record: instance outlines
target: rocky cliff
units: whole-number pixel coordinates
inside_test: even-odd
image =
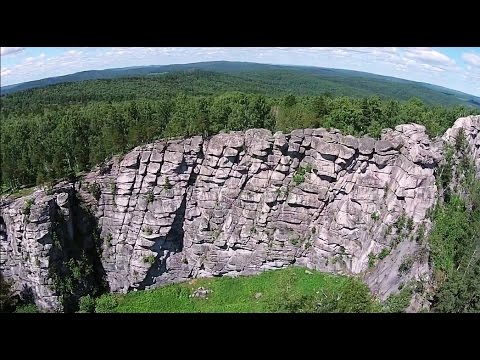
[[[100,240],[87,236],[91,232],[84,229],[81,244],[96,242],[101,254],[101,266],[111,291],[125,292],[183,280],[193,277],[249,274],[295,264],[326,271],[362,276],[375,294],[383,300],[413,279],[429,283],[427,234],[430,227],[428,212],[437,199],[435,172],[442,159],[443,143],[455,140],[459,128],[463,129],[480,174],[480,116],[459,119],[443,137],[433,141],[426,135],[424,127],[416,124],[402,125],[384,131],[380,140],[344,136],[335,130],[315,129],[294,130],[290,135],[259,129],[217,135],[210,138],[197,137],[162,141],[136,148],[122,158],[116,157],[87,174],[74,186],[62,183],[47,193],[40,189],[26,199],[4,200],[1,209],[0,268],[6,277],[13,278],[18,288],[26,286],[32,289],[38,305],[51,310],[59,301],[48,272],[51,262],[53,215],[61,213],[67,224],[78,221],[71,213],[78,200],[90,209],[100,233]],[[74,239],[73,230],[69,232],[67,226],[63,236]],[[421,305],[412,301],[412,310]],[[26,204],[32,205],[29,211],[24,211]]]

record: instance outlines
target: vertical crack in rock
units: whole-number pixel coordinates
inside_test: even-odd
[[[176,210],[174,221],[172,222],[171,229],[167,235],[159,241],[156,241],[154,245],[150,249],[158,254],[155,259],[155,261],[149,269],[145,278],[138,286],[137,288],[142,290],[149,287],[154,284],[159,277],[167,271],[167,262],[170,256],[183,250],[184,231],[183,228],[186,206],[186,193],[181,204],[177,211]],[[162,256],[159,254],[165,254]]]

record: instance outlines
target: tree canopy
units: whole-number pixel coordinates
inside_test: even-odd
[[[222,131],[243,130],[250,128],[266,128],[271,130],[288,132],[297,128],[317,127],[336,128],[347,134],[379,136],[382,129],[404,123],[416,122],[425,125],[432,137],[441,134],[460,116],[476,113],[476,109],[459,106],[449,107],[425,104],[418,99],[402,101],[375,96],[359,97],[333,96],[329,93],[312,94],[316,88],[315,82],[302,73],[258,71],[243,76],[203,71],[177,72],[137,78],[98,80],[56,85],[2,96],[0,114],[2,158],[1,188],[37,184],[62,178],[70,174],[89,169],[112,155],[125,152],[136,146],[163,137],[202,135],[208,136]]]

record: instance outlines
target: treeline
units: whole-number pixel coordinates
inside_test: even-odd
[[[101,79],[59,84],[38,89],[32,89],[0,97],[2,112],[6,117],[10,114],[27,114],[34,113],[41,114],[45,109],[52,110],[57,110],[67,105],[84,105],[94,102],[119,102],[135,100],[161,100],[170,99],[181,92],[190,95],[206,96],[219,94],[231,91],[236,91],[276,96],[288,94],[289,91],[256,81],[236,76],[213,72],[192,70],[194,71],[153,74],[148,76],[116,79]],[[290,85],[285,83],[283,87]]]
[[[458,117],[473,114],[475,110],[462,107],[447,108],[440,106],[429,106],[416,99],[406,102],[383,100],[377,97],[360,98],[336,97],[326,95],[297,97],[293,95],[275,97],[237,92],[229,92],[214,96],[193,96],[183,92],[174,96],[156,100],[146,99],[113,102],[98,101],[85,104],[61,104],[56,108],[48,107],[41,112],[33,111],[26,113],[1,111],[2,187],[13,188],[23,185],[37,184],[62,178],[88,169],[115,154],[126,152],[136,146],[159,138],[198,135],[211,135],[222,131],[243,130],[251,128],[266,128],[271,130],[288,132],[294,129],[313,127],[337,128],[346,134],[379,136],[381,129],[404,123],[416,122],[425,125],[430,134],[434,136],[443,133]]]
[[[332,96],[365,97],[379,95],[385,99],[390,98],[401,101],[407,101],[412,98],[417,98],[430,105],[435,104],[447,106],[463,105],[480,107],[479,98],[474,96],[426,84],[365,73],[360,73],[346,70],[291,66],[282,66],[223,62],[177,65],[146,67],[134,69],[109,69],[93,72],[96,74],[80,73],[63,77],[45,79],[33,82],[40,86],[57,83],[46,87],[10,93],[8,89],[2,88],[0,99],[5,112],[24,112],[38,111],[42,112],[44,108],[61,106],[65,104],[84,104],[94,101],[110,101],[114,102],[143,99],[161,99],[166,96],[173,96],[182,91],[191,95],[216,95],[231,91],[261,94],[268,96],[283,96],[290,93],[299,96],[315,96],[328,91]],[[29,83],[16,86],[20,89]],[[94,80],[87,80],[93,76],[98,78]],[[55,81],[67,81],[62,84]]]

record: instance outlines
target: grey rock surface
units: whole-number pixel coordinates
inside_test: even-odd
[[[475,163],[475,165],[477,172],[477,176],[480,176],[480,116],[471,116],[458,119],[452,127],[446,131],[442,138],[443,141],[454,145],[457,135],[462,128],[466,140],[468,144],[470,154]]]
[[[68,217],[70,211],[67,191],[48,195],[42,189],[38,189],[32,195],[12,201],[4,201],[0,210],[0,269],[5,278],[13,280],[14,290],[21,294],[33,294],[37,305],[41,310],[54,311],[61,309],[59,298],[53,287],[53,282],[49,275],[50,253],[53,243],[51,227],[52,212],[59,208]],[[25,210],[29,207],[29,211]]]
[[[414,124],[401,125],[384,131],[380,140],[344,136],[337,130],[314,129],[296,130],[290,134],[276,133],[260,129],[216,135],[210,138],[197,137],[161,141],[138,147],[122,158],[114,157],[101,172],[100,167],[85,175],[76,188],[78,197],[92,208],[100,226],[103,243],[102,263],[111,291],[120,292],[148,288],[196,277],[249,275],[294,264],[329,272],[361,275],[378,298],[384,300],[410,280],[430,281],[427,238],[418,238],[420,226],[427,233],[431,226],[426,214],[438,199],[434,173],[441,159],[442,143],[453,139],[460,128],[464,130],[480,174],[480,115],[458,119],[439,141],[431,141],[423,126]],[[14,279],[17,287],[25,285],[33,288],[38,304],[45,309],[54,307],[56,301],[48,284],[49,208],[58,206],[68,215],[68,195],[59,194],[48,196],[41,188],[31,196],[35,201],[29,216],[20,214],[25,200],[3,201],[1,208],[0,269],[6,276]],[[92,182],[100,185],[101,195],[98,201],[86,190]],[[369,258],[376,256],[375,267],[369,267]],[[382,251],[388,255],[378,258]]]

